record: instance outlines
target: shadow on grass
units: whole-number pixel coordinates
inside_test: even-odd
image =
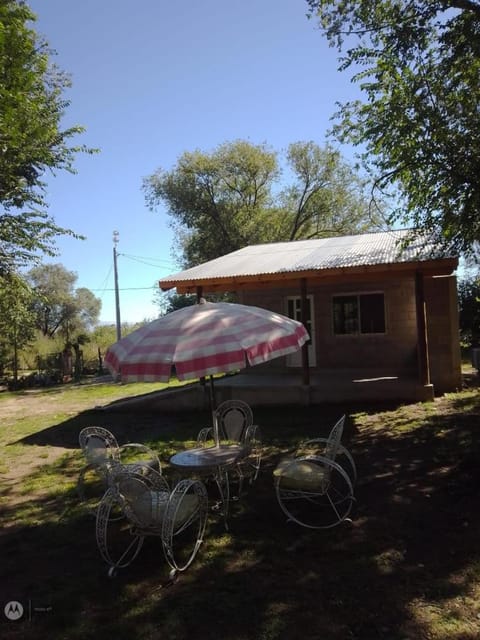
[[[421,405],[411,407],[349,409],[345,441],[355,459],[359,473],[353,522],[327,531],[309,531],[286,522],[274,497],[271,472],[279,457],[303,438],[327,433],[340,411],[333,407],[256,409],[255,420],[261,425],[266,453],[260,478],[239,503],[232,503],[229,535],[224,531],[220,520],[210,520],[204,544],[193,566],[170,587],[166,587],[168,570],[158,539],[149,539],[136,562],[113,580],[108,579],[94,540],[94,520],[79,508],[74,489],[10,507],[6,503],[1,514],[6,524],[0,535],[3,559],[2,598],[51,599],[53,615],[36,617],[29,623],[5,624],[0,630],[1,639],[20,637],[19,625],[26,636],[55,639],[136,638],[255,640],[331,639],[388,640],[473,640],[478,638],[480,578],[478,487],[480,479],[480,396],[457,396],[440,415]],[[160,447],[194,437],[209,415],[181,414],[174,416],[123,415],[90,412],[25,439],[28,443],[75,447],[79,429],[87,424],[103,424],[113,429],[121,441],[140,440]],[[15,513],[28,508],[39,510],[24,520],[15,525]]]
[[[115,435],[120,444],[131,442],[148,442],[159,439],[172,437],[176,440],[181,439],[196,438],[197,432],[204,426],[209,424],[211,420],[207,412],[186,412],[172,413],[118,410],[90,410],[82,412],[73,417],[28,436],[12,443],[41,446],[49,446],[79,449],[78,436],[82,428],[89,426],[100,426],[110,429]]]
[[[82,428],[93,425],[106,427],[113,432],[121,444],[128,442],[148,442],[167,439],[182,440],[188,439],[195,440],[200,429],[206,426],[211,426],[212,419],[209,410],[200,410],[169,412],[165,411],[129,410],[124,407],[119,409],[113,404],[108,409],[90,410],[82,412],[66,420],[11,443],[41,446],[56,446],[64,448],[78,448],[78,435]],[[277,442],[288,441],[293,437],[299,440],[306,436],[327,435],[334,421],[343,413],[348,413],[348,409],[325,405],[303,407],[293,406],[269,407],[259,407],[254,410],[255,423],[259,424],[262,430]],[[374,409],[368,405],[372,411],[381,409],[383,405],[377,405]],[[351,422],[345,429],[351,429],[355,426]],[[390,408],[397,405],[385,405]]]

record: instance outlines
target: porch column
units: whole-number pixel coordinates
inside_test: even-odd
[[[301,299],[301,321],[306,328],[307,325],[307,302],[308,304],[307,295],[307,282],[306,278],[302,278],[300,283]],[[308,355],[308,343],[305,343],[302,348],[302,371],[303,385],[308,386],[310,385],[309,356]]]
[[[430,373],[428,347],[428,337],[426,313],[426,305],[424,291],[424,275],[419,269],[415,275],[415,288],[416,306],[417,328],[418,360],[418,369],[420,385],[427,386],[431,384],[430,377]]]
[[[203,296],[203,287],[201,286],[197,286],[196,289],[196,304],[200,304],[201,299]],[[200,385],[203,387],[204,391],[204,395],[206,398],[206,388],[207,390],[206,383],[206,378],[204,377],[200,377],[199,380]],[[212,407],[213,406],[211,402],[210,403],[210,407]]]

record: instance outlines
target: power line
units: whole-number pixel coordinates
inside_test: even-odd
[[[119,287],[118,291],[125,291],[146,290],[153,290],[159,288],[155,285],[152,285],[148,287],[127,287],[125,288]],[[107,288],[103,289],[88,289],[93,292],[99,291],[103,291],[108,292],[115,291],[115,288]]]
[[[172,269],[176,267],[172,263],[161,259],[138,256],[117,252],[117,257],[122,257],[156,268],[162,269],[167,268]],[[107,288],[106,285],[112,273],[113,267],[113,260],[100,288],[92,288],[88,287],[89,290],[96,293],[100,291],[100,299],[103,300],[104,293],[115,292],[116,288]],[[118,291],[134,291],[159,290],[158,284],[142,287],[118,287]],[[153,260],[159,263],[163,261],[163,265],[144,262],[147,260]]]
[[[125,257],[137,258],[145,260],[150,260],[156,262],[162,262],[169,265],[169,266],[173,266],[173,264],[170,260],[166,260],[159,258],[155,257],[151,257],[141,256],[129,254],[122,253],[118,255],[120,255],[127,256]]]
[[[104,292],[107,290],[107,283],[110,277],[112,271],[113,265],[113,263],[111,263],[108,272],[102,284],[100,289],[95,289],[95,291],[99,291]],[[103,292],[100,296],[101,300],[103,296]]]
[[[176,267],[172,263],[165,260],[154,258],[133,255],[117,252],[117,257],[122,257],[156,268],[162,269],[167,267],[171,269]],[[113,269],[113,262],[112,262],[100,288],[89,288],[90,291],[95,292],[108,292],[115,291],[115,288],[107,288],[106,284],[110,277]],[[159,287],[156,285],[152,285],[148,287],[132,287],[126,288],[119,287],[118,290],[121,291],[148,290],[154,290]],[[163,262],[163,265],[150,263],[146,262],[146,260],[153,260],[159,263]]]
[[[170,262],[159,259],[151,258],[146,258],[139,256],[135,256],[127,254],[122,253],[118,255],[126,258],[138,263],[160,269],[167,269],[165,268],[171,269],[176,267]],[[156,263],[148,262],[150,260],[156,261]]]

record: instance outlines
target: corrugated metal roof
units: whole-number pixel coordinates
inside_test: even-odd
[[[226,278],[331,269],[422,261],[450,257],[442,253],[438,244],[424,237],[420,237],[405,244],[411,233],[408,229],[346,236],[255,245],[249,246],[194,267],[163,278],[159,281],[160,287],[173,282],[200,281],[215,278]]]

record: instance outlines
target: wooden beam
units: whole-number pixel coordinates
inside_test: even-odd
[[[298,278],[264,281],[259,280],[234,282],[229,281],[213,284],[204,283],[204,290],[209,293],[251,291],[263,289],[280,289],[284,290],[290,288],[294,291],[298,290]],[[391,271],[378,271],[376,272],[343,274],[324,276],[315,275],[307,279],[310,288],[332,285],[342,285],[346,283],[351,284],[353,289],[359,283],[390,281],[397,275]],[[424,277],[451,276],[451,269],[437,269],[431,270],[423,270]],[[197,292],[198,284],[177,283],[177,292],[183,294]],[[416,269],[412,268],[398,273],[398,277],[415,277]]]
[[[424,291],[424,276],[421,270],[417,270],[415,278],[415,291],[416,305],[417,327],[418,363],[419,381],[421,385],[425,386],[430,384],[430,371],[428,347],[428,333],[426,311],[426,305]]]
[[[302,278],[300,282],[301,310],[301,321],[307,329],[307,306],[308,302],[307,295],[307,282],[306,278]],[[310,382],[309,359],[308,350],[309,346],[306,342],[302,347],[302,377],[304,386],[309,386]]]
[[[314,285],[328,284],[356,280],[387,278],[391,279],[394,274],[402,275],[413,274],[420,268],[425,275],[450,275],[458,265],[458,259],[452,259],[434,260],[422,262],[411,262],[328,269],[311,270],[299,272],[286,272],[267,274],[257,274],[241,276],[198,278],[193,279],[171,280],[164,279],[159,282],[161,290],[167,290],[176,287],[178,293],[196,293],[198,285],[202,287],[204,291],[211,293],[220,292],[231,292],[241,290],[251,290],[261,288],[288,287],[297,288],[299,279],[304,278],[308,280],[310,288]]]

